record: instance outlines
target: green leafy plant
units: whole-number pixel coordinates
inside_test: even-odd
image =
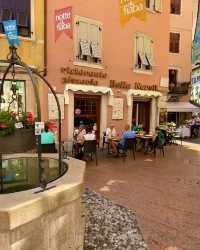
[[[15,115],[13,115],[13,112],[5,111],[1,111],[0,114],[0,137],[2,137],[8,135],[13,134],[15,130]]]

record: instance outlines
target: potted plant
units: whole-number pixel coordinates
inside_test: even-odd
[[[1,111],[0,114],[0,137],[2,137],[13,134],[15,130],[15,120],[16,118],[14,113],[13,112],[5,111]]]

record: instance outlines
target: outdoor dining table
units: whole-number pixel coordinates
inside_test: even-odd
[[[136,139],[140,140],[144,142],[144,153],[147,153],[148,152],[148,148],[149,142],[153,140],[153,135],[148,134],[144,135],[138,135],[137,133],[136,138]]]
[[[112,141],[119,142],[121,139],[121,137],[112,137],[107,140]]]
[[[111,151],[110,152],[112,142],[114,142],[118,143],[121,139],[121,137],[117,136],[116,137],[112,137],[108,138],[108,154],[112,154]]]

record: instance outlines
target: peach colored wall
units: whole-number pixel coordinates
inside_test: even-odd
[[[171,14],[170,17],[170,31],[172,32],[176,32],[180,33],[180,53],[178,54],[169,53],[169,67],[172,68],[176,68],[180,70],[178,74],[178,80],[179,82],[190,81],[191,75],[190,77],[191,71],[191,61],[192,43],[192,39],[193,19],[193,15],[195,3],[195,0],[182,0],[181,3],[181,15],[177,15]]]
[[[147,12],[147,18],[146,22],[133,18],[129,21],[123,29],[120,23],[119,10],[119,1],[113,0],[90,0],[86,1],[78,0],[62,0],[58,1],[48,1],[48,20],[47,24],[48,44],[47,42],[48,50],[48,78],[55,87],[57,92],[64,92],[64,86],[61,82],[61,78],[60,67],[67,66],[73,67],[74,53],[74,40],[71,39],[64,34],[63,33],[55,43],[54,24],[54,11],[71,5],[73,9],[73,16],[76,15],[85,17],[99,21],[103,24],[102,38],[103,40],[103,64],[104,68],[103,72],[107,72],[108,76],[105,80],[101,81],[99,85],[109,86],[109,80],[126,81],[132,84],[132,88],[134,88],[134,82],[138,81],[144,84],[151,85],[156,84],[159,88],[160,78],[163,77],[168,77],[168,58],[169,36],[169,0],[163,0],[163,13],[155,13]],[[150,35],[154,39],[155,53],[155,66],[152,75],[139,74],[133,72],[134,36],[135,32],[144,32]],[[123,127],[127,119],[127,108],[125,102],[124,107],[124,121],[113,122],[119,127]],[[67,118],[67,109],[65,109],[66,120],[62,123],[66,135]],[[101,72],[101,70],[91,68],[81,67],[86,70]],[[111,120],[111,109],[109,106],[108,111],[108,120]],[[119,96],[124,90],[120,90]],[[166,89],[159,89],[166,91]],[[115,94],[117,90],[114,90]]]

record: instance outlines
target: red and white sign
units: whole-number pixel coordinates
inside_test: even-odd
[[[55,41],[57,40],[62,33],[64,33],[71,38],[73,37],[72,32],[72,7],[69,7],[58,10],[55,10]]]

